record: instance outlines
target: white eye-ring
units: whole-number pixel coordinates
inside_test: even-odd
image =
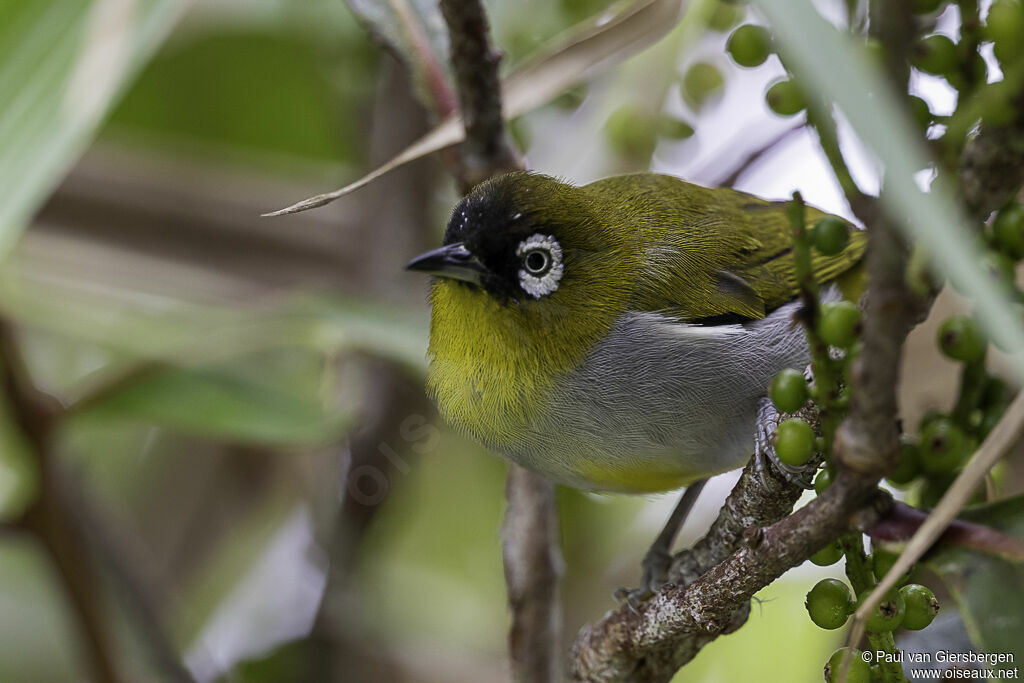
[[[534,298],[539,298],[556,290],[563,273],[562,250],[555,238],[537,233],[531,236],[519,244],[516,252],[523,266],[518,272],[521,288]]]

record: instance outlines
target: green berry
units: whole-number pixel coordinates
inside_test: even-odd
[[[727,41],[726,48],[733,60],[739,65],[745,67],[755,67],[764,63],[771,54],[771,46],[772,42],[771,35],[765,27],[752,24],[747,24],[737,28],[731,35]]]
[[[904,486],[910,483],[917,478],[920,469],[917,449],[916,445],[906,442],[901,443],[900,458],[896,468],[888,475],[887,480],[892,484],[898,486]]]
[[[813,483],[816,494],[820,495],[832,482],[832,477],[827,468],[823,468],[818,473],[815,478]]]
[[[940,348],[946,356],[954,360],[966,363],[977,363],[984,359],[987,347],[987,342],[977,321],[968,316],[953,316],[944,320],[937,331],[937,341]]]
[[[818,327],[818,334],[824,342],[832,346],[840,348],[848,348],[854,344],[860,331],[861,319],[861,312],[855,304],[847,301],[822,303]]]
[[[672,140],[683,140],[692,137],[695,131],[693,127],[687,122],[677,118],[669,116],[663,116],[658,119],[657,131],[660,136]]]
[[[846,622],[852,610],[852,593],[845,583],[833,578],[827,578],[818,582],[806,596],[805,605],[812,621],[821,628],[828,630],[832,630],[842,627]]]
[[[913,0],[913,11],[918,14],[931,14],[946,4],[946,0]]]
[[[687,71],[682,80],[682,95],[687,104],[696,110],[702,107],[721,91],[724,86],[724,78],[717,67],[707,62],[695,62]]]
[[[807,383],[802,372],[791,368],[787,368],[781,371],[773,378],[770,389],[770,397],[776,408],[783,413],[794,413],[801,409],[805,404],[808,398],[808,390]]]
[[[935,75],[944,75],[955,73],[959,64],[959,58],[956,45],[948,36],[941,34],[932,34],[919,41],[911,50],[911,62],[915,67],[924,72]]]
[[[1019,0],[995,0],[989,10],[982,32],[983,39],[994,42],[995,55],[1005,67],[1021,55],[1023,47],[1021,37],[1024,33],[1024,7]]]
[[[882,600],[869,617],[866,626],[869,631],[879,633],[891,631],[899,627],[905,614],[905,599],[898,589],[893,589],[886,593]],[[869,594],[865,592],[858,600],[858,605]]]
[[[631,105],[623,105],[614,112],[605,123],[604,130],[607,140],[615,152],[624,157],[635,160],[649,160],[657,144],[657,134],[655,120],[653,116],[642,108]]]
[[[829,566],[836,563],[843,557],[844,553],[843,547],[837,540],[817,552],[810,557],[811,562],[819,566]]]
[[[925,471],[931,474],[947,474],[957,470],[971,452],[971,442],[967,435],[951,420],[947,418],[932,420],[920,433],[919,449],[920,465]]]
[[[768,89],[765,96],[769,108],[776,113],[783,116],[789,116],[797,114],[806,108],[805,99],[797,84],[792,80],[783,80],[775,83]]]
[[[713,10],[711,15],[708,20],[707,27],[711,30],[721,32],[726,32],[742,19],[746,12],[745,8],[739,5],[725,2],[718,2]]]
[[[550,102],[555,106],[566,111],[574,111],[584,102],[587,96],[588,89],[586,84],[580,84],[566,90]]]
[[[1024,204],[1012,202],[1000,210],[992,225],[992,239],[995,245],[1005,254],[1016,260],[1020,260],[1024,255]]]
[[[845,683],[871,683],[871,667],[863,658],[863,652],[858,649],[852,649],[849,657],[850,663]],[[826,683],[834,683],[838,682],[844,655],[849,648],[844,647],[837,650],[831,655],[824,669],[824,678]]]
[[[920,630],[928,626],[938,613],[940,606],[933,592],[925,586],[918,584],[910,584],[901,588],[900,592],[903,596],[905,603],[905,613],[902,624],[903,628],[910,630]]]
[[[810,425],[805,421],[799,418],[790,418],[779,424],[776,429],[774,439],[774,444],[777,457],[785,464],[793,466],[799,466],[805,464],[814,453],[815,435]]]
[[[877,581],[881,581],[896,562],[900,554],[877,548],[873,548],[870,560],[873,573]],[[913,567],[898,578],[897,585],[901,585],[909,580]]]
[[[849,228],[846,222],[836,216],[825,216],[817,222],[813,229],[812,237],[815,248],[822,254],[828,256],[835,256],[844,250],[849,241]]]
[[[910,111],[914,119],[921,128],[928,128],[934,118],[928,104],[925,100],[917,96],[910,95],[908,98]]]

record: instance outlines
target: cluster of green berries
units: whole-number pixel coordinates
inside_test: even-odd
[[[986,122],[997,124],[1006,123],[1016,115],[1012,100],[1014,86],[1006,81],[987,83],[988,68],[981,54],[974,48],[977,43],[991,43],[995,57],[1006,71],[1024,52],[1024,44],[1019,37],[1024,34],[1024,4],[1019,0],[994,0],[979,30],[970,31],[956,42],[950,36],[939,33],[924,36],[910,48],[910,63],[922,72],[943,78],[954,88],[963,92],[976,88],[988,90],[988,95],[983,117]],[[921,0],[920,4],[936,12],[948,3]]]
[[[965,57],[963,48],[946,34],[936,33],[922,37],[910,49],[910,63],[920,71],[945,78],[956,89],[961,90],[986,83],[987,68],[981,55],[975,50]],[[1004,68],[1024,53],[1024,7],[1024,0],[995,0],[991,6],[980,32],[979,40],[992,43],[995,55]],[[734,62],[743,67],[753,68],[764,64],[775,50],[771,33],[764,26],[745,24],[735,29],[728,39],[726,48]],[[764,95],[770,109],[781,116],[792,116],[804,110],[807,104],[805,96],[798,84],[790,77],[771,84]],[[927,102],[916,96],[908,95],[908,107],[915,121],[924,128],[929,127],[935,118]],[[934,14],[945,8],[949,0],[915,0],[913,10],[919,14]],[[864,51],[869,61],[877,65],[883,62],[882,47],[876,40],[868,39],[864,44]],[[993,121],[1000,112],[1012,117],[1008,91],[1000,104],[985,117]]]
[[[883,599],[867,621],[867,630],[876,633],[888,632],[900,628],[911,630],[921,630],[932,622],[939,610],[939,604],[932,591],[922,584],[906,583],[909,573],[900,579],[902,586],[892,589]],[[849,617],[867,596],[867,591],[856,598],[846,583],[834,578],[827,578],[818,582],[806,595],[805,606],[812,621],[821,628],[828,630],[837,629],[845,625]],[[894,554],[877,550],[871,557],[873,572],[879,581],[883,578],[897,558]]]
[[[953,410],[948,413],[933,412],[925,416],[919,424],[917,438],[907,437],[902,445],[900,461],[888,477],[888,482],[897,487],[908,487],[917,482],[922,482],[916,492],[916,503],[924,507],[934,507],[979,444],[1000,420],[1013,395],[1006,383],[985,370],[988,342],[977,320],[968,315],[955,315],[944,320],[937,331],[936,344],[947,358],[962,364],[959,397]],[[1014,289],[1014,263],[1024,257],[1024,205],[1012,202],[1000,210],[983,235],[990,250],[986,256],[994,276],[1007,287]],[[974,499],[983,499],[979,492]]]
[[[890,632],[896,629],[919,630],[926,628],[935,619],[940,607],[934,594],[928,587],[914,583],[908,583],[909,572],[900,578],[898,586],[887,593],[866,623],[869,632],[878,633]],[[868,590],[856,599],[848,586],[838,579],[828,578],[817,583],[806,596],[805,606],[811,619],[819,627],[829,630],[837,629],[845,625],[849,617],[867,596]],[[848,683],[869,683],[872,679],[871,665],[863,658],[861,651],[854,649],[851,653],[851,661],[847,679]],[[894,564],[897,555],[882,550],[875,550],[870,558],[871,572],[880,581]],[[825,681],[837,680],[836,676],[847,648],[841,648],[832,654],[825,666]]]
[[[1010,64],[1024,52],[1020,36],[1024,34],[1024,4],[1019,0],[995,0],[990,7],[979,36],[981,41],[992,43],[995,56],[1003,66]],[[954,87],[961,88],[965,74],[959,47],[950,37],[942,34],[932,34],[921,39],[912,51],[911,61],[915,67],[929,74],[946,77]],[[917,0],[915,4],[921,8],[923,13],[933,13],[948,3],[944,0]],[[974,72],[971,76],[984,82],[985,64],[979,59],[972,59],[968,67]]]
[[[917,503],[925,507],[934,506],[973,452],[999,421],[1012,398],[1012,392],[1004,381],[987,373],[984,366],[989,343],[976,319],[965,315],[955,315],[944,320],[938,329],[936,342],[945,357],[962,364],[960,390],[956,406],[948,413],[930,413],[921,421],[916,439],[908,438],[902,446],[900,462],[887,480],[895,486],[906,487],[918,481],[924,480],[916,492]],[[985,232],[985,239],[991,250],[987,257],[997,278],[1009,287],[1013,287],[1013,264],[1024,256],[1024,205],[1012,202],[1000,210]]]
[[[650,158],[659,140],[686,140],[696,132],[689,122],[673,116],[655,113],[647,109],[629,103],[616,110],[605,123],[604,132],[611,147],[619,156],[636,161],[642,161]],[[680,92],[687,105],[695,112],[716,101],[724,90],[725,78],[720,70],[714,63],[702,60],[689,65],[680,80]],[[742,3],[721,0],[714,5],[708,19],[707,28],[714,31],[726,32],[742,19],[747,10]]]
[[[659,139],[678,140],[686,139],[693,135],[694,129],[686,121],[667,115],[658,115],[647,109],[633,104],[626,104],[615,110],[605,123],[604,132],[607,140],[613,150],[622,157],[637,161],[648,160],[654,152]]]
[[[848,301],[824,302],[820,310],[816,331],[821,340],[833,347],[849,350],[856,342],[860,331],[861,313],[856,305]],[[802,418],[788,418],[779,424],[775,431],[774,444],[776,455],[786,465],[799,466],[807,463],[820,445],[811,426]],[[812,396],[812,392],[802,372],[789,368],[781,371],[773,379],[769,389],[769,395],[777,410],[782,413],[795,413],[802,409]],[[823,255],[831,256],[841,253],[849,241],[849,227],[845,221],[833,216],[826,216],[817,222],[807,234],[811,245]]]
[[[737,28],[730,36],[726,45],[726,50],[735,63],[743,67],[752,68],[757,67],[765,63],[775,50],[772,35],[765,27],[753,24],[745,24]],[[766,92],[765,99],[770,109],[781,116],[789,116],[797,114],[806,108],[806,101],[801,90],[794,80],[787,78],[773,83]]]

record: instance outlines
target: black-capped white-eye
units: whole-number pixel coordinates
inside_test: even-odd
[[[551,236],[537,233],[524,240],[518,245],[516,253],[520,260],[521,266],[518,272],[519,284],[524,291],[534,298],[538,299],[556,290],[564,271],[562,250],[558,242]]]

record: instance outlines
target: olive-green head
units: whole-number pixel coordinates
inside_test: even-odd
[[[584,293],[575,290],[588,282],[593,283],[605,272],[612,274],[611,256],[621,256],[621,252],[611,249],[613,238],[603,226],[599,210],[586,190],[540,174],[518,172],[500,176],[478,185],[457,205],[447,226],[442,247],[417,257],[406,267],[457,281],[479,290],[499,304],[522,307],[539,301],[556,306],[579,300]]]

